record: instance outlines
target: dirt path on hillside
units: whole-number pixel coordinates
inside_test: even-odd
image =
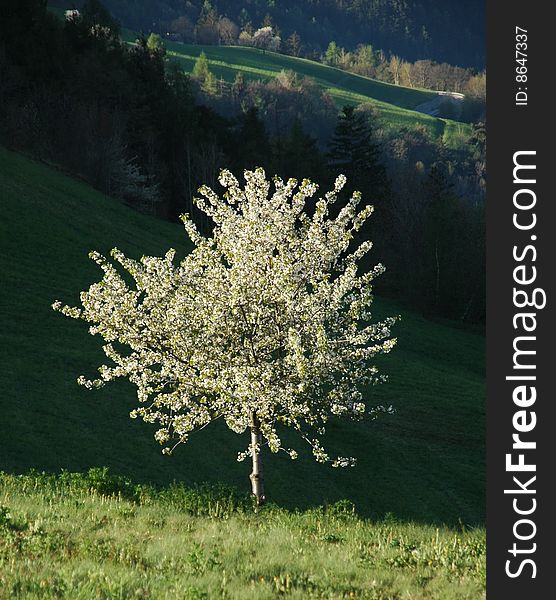
[[[427,114],[435,117],[450,111],[454,114],[449,117],[458,120],[461,116],[463,106],[464,94],[453,92],[438,91],[436,97],[415,107],[415,111]]]

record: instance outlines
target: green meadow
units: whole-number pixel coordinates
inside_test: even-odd
[[[196,435],[172,457],[163,456],[147,424],[129,419],[128,413],[135,405],[134,388],[124,383],[89,392],[75,383],[79,374],[93,376],[104,358],[100,339],[89,336],[86,325],[65,318],[50,309],[54,300],[77,304],[79,291],[100,278],[100,269],[86,256],[92,248],[106,254],[115,245],[131,256],[160,255],[172,246],[183,255],[189,247],[182,226],[147,217],[57,171],[2,149],[0,155],[1,220],[0,225],[2,286],[0,300],[4,323],[0,331],[1,378],[0,469],[23,472],[32,467],[53,472],[63,468],[78,471],[101,465],[140,481],[164,484],[176,479],[183,482],[222,481],[245,489],[249,467],[236,461],[236,453],[246,445],[246,440],[215,424]],[[266,456],[268,496],[283,506],[303,508],[348,497],[362,514],[379,517],[391,511],[400,518],[434,522],[477,524],[484,520],[484,405],[484,337],[444,324],[431,322],[392,303],[376,299],[377,317],[397,313],[403,317],[395,329],[399,344],[380,364],[391,381],[368,391],[374,403],[394,405],[397,413],[366,424],[333,423],[327,440],[330,453],[358,456],[360,465],[352,469],[334,469],[318,465],[302,454],[298,462],[280,454]],[[304,442],[294,442],[302,451]]]
[[[130,484],[99,470],[83,475],[64,473],[57,478],[36,474],[18,477],[0,472],[0,599],[68,598],[72,600],[150,598],[160,600],[205,599],[269,600],[275,598],[308,599],[427,600],[476,600],[484,597],[485,573],[485,538],[483,529],[458,530],[396,521],[392,516],[380,521],[362,520],[355,515],[348,501],[294,513],[271,505],[255,513],[247,501],[223,488],[189,490],[178,485],[160,490]]]
[[[436,96],[432,91],[402,87],[388,84],[313,61],[249,47],[234,46],[193,45],[164,41],[169,54],[184,60],[184,65],[192,64],[203,51],[214,68],[215,75],[221,76],[227,81],[233,82],[236,72],[241,71],[251,78],[258,78],[268,79],[276,76],[283,70],[291,70],[301,76],[310,77],[324,88],[330,90],[333,95],[341,99],[360,98],[373,99],[380,102],[392,104],[410,110]]]
[[[315,81],[317,85],[329,93],[339,107],[369,103],[377,109],[383,126],[389,129],[405,127],[413,128],[418,125],[425,127],[433,137],[441,137],[449,145],[457,142],[453,135],[455,126],[468,137],[470,129],[469,125],[427,115],[414,110],[419,104],[429,101],[437,95],[433,91],[392,85],[309,60],[247,47],[233,46],[209,46],[185,44],[165,41],[168,56],[182,67],[188,73],[192,72],[196,60],[202,52],[206,54],[211,72],[218,78],[232,84],[238,72],[243,74],[245,80],[257,80],[268,81],[276,76],[282,71],[292,71],[302,77],[308,77]],[[129,31],[123,36],[129,41],[136,39]]]

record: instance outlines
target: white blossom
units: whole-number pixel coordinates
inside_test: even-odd
[[[70,9],[65,11],[64,15],[66,20],[70,22],[76,22],[80,20],[81,19],[81,15],[79,11],[79,10],[74,9]]]
[[[332,190],[316,201],[314,212],[305,211],[306,200],[318,193],[318,186],[308,180],[267,181],[264,170],[246,171],[244,187],[228,170],[221,173],[219,182],[226,189],[222,197],[204,185],[196,204],[215,221],[212,236],[204,237],[186,214],[181,217],[194,248],[178,263],[173,249],[163,257],[144,256],[139,260],[128,259],[117,248],[111,251],[112,262],[95,251],[89,255],[103,270],[102,280],[80,294],[82,307],[74,308],[55,301],[53,308],[67,316],[90,323],[90,334],[102,336],[109,365],[99,366],[100,378],[91,380],[80,375],[78,382],[91,390],[121,376],[136,385],[139,405],[129,416],[159,425],[154,438],[165,447],[163,452],[168,455],[192,433],[221,417],[230,429],[243,434],[256,414],[265,445],[273,452],[284,450],[295,460],[297,451],[283,447],[276,426],[291,426],[309,444],[316,461],[352,467],[355,458],[330,458],[319,440],[332,416],[359,419],[393,411],[392,407],[368,407],[369,386],[385,380],[371,361],[377,354],[390,352],[395,343],[390,330],[396,319],[391,317],[377,323],[371,323],[372,281],[385,269],[381,264],[364,273],[358,264],[372,246],[366,241],[353,251],[354,234],[373,211],[371,207],[356,210],[362,199],[358,192],[331,218],[330,211],[347,180],[341,174]],[[240,461],[261,450],[250,446],[237,456]],[[131,288],[119,270],[125,270],[136,283]]]
[[[254,47],[276,52],[280,49],[281,40],[280,36],[274,34],[272,27],[268,26],[264,26],[255,31],[250,41]]]

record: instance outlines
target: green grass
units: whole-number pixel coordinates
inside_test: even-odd
[[[171,457],[163,457],[148,425],[127,416],[136,403],[133,386],[121,382],[91,393],[75,383],[79,374],[92,375],[104,359],[99,340],[88,335],[86,326],[55,313],[50,307],[55,298],[71,304],[78,303],[78,293],[100,278],[99,268],[86,257],[91,248],[105,253],[116,245],[130,256],[139,257],[144,253],[160,255],[172,246],[182,254],[188,250],[182,227],[144,216],[55,170],[0,148],[0,312],[3,316],[0,331],[0,469],[20,474],[31,468],[55,472],[62,468],[80,472],[100,464],[143,483],[166,484],[176,479],[190,485],[201,481],[230,483],[242,491],[248,489],[248,464],[236,462],[236,454],[249,442],[217,423],[196,434]],[[393,404],[397,412],[372,423],[332,423],[325,442],[330,454],[359,457],[357,468],[335,469],[312,462],[304,448],[304,442],[293,440],[301,455],[297,462],[281,455],[265,455],[267,494],[279,506],[302,509],[347,498],[356,504],[359,514],[378,519],[391,512],[399,519],[432,524],[483,524],[485,515],[484,414],[484,337],[429,321],[388,302],[376,300],[377,315],[403,314],[395,333],[399,339],[398,347],[381,362],[391,382],[373,389],[371,402]]]
[[[195,45],[164,41],[170,56],[177,56],[192,65],[201,52],[205,53],[209,61],[215,68],[215,75],[224,77],[227,81],[233,81],[236,72],[241,71],[249,76],[268,79],[277,75],[283,70],[291,70],[302,76],[310,77],[323,87],[334,90],[333,94],[342,92],[376,100],[412,110],[418,105],[435,97],[436,93],[432,91],[392,85],[303,58],[299,58],[248,47],[233,46]]]
[[[261,600],[284,597],[293,599],[442,600],[478,600],[485,597],[485,529],[460,530],[398,522],[391,517],[373,522],[357,518],[348,502],[302,512],[293,512],[270,506],[255,514],[247,502],[223,489],[187,489],[181,486],[157,490],[144,486],[136,488],[97,471],[86,476],[65,473],[59,478],[37,475],[14,477],[0,472],[0,599],[66,598],[70,600],[150,598],[160,600],[221,598],[243,600]]]

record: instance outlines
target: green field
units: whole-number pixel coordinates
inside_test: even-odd
[[[384,103],[393,104],[401,108],[411,109],[437,96],[434,91],[415,89],[392,85],[309,60],[248,47],[235,46],[193,45],[164,41],[165,45],[170,56],[175,56],[184,60],[184,65],[192,66],[201,52],[205,52],[207,58],[214,67],[215,76],[221,76],[227,81],[233,82],[236,71],[242,71],[250,78],[267,80],[277,75],[283,70],[291,70],[301,76],[310,77],[342,102],[354,103],[362,99],[371,99]]]
[[[416,106],[435,97],[436,93],[429,90],[408,88],[389,84],[351,73],[313,61],[247,47],[194,45],[171,42],[164,42],[170,59],[175,61],[188,73],[192,72],[196,60],[202,51],[206,53],[211,72],[218,78],[228,83],[233,82],[237,73],[241,72],[246,80],[260,80],[267,81],[276,76],[283,70],[291,70],[299,75],[312,78],[318,85],[329,93],[339,106],[369,103],[378,108],[383,124],[389,128],[414,127],[421,124],[435,137],[442,137],[447,144],[456,143],[455,132],[468,136],[470,129],[469,125],[427,115],[413,110]],[[124,37],[129,41],[135,40],[135,36],[127,31]]]
[[[52,169],[0,148],[0,271],[2,275],[0,306],[3,322],[0,332],[0,354],[3,368],[0,372],[0,471],[24,472],[31,468],[57,472],[61,467],[80,472],[92,466],[107,466],[138,481],[165,484],[175,479],[189,484],[202,481],[231,483],[243,491],[248,488],[248,465],[236,462],[236,454],[248,441],[216,424],[197,434],[172,457],[163,457],[148,425],[128,418],[128,413],[135,405],[134,390],[128,383],[114,384],[93,393],[75,384],[78,374],[94,376],[96,367],[104,361],[100,340],[89,336],[85,325],[64,318],[50,309],[55,298],[71,304],[78,303],[78,292],[100,278],[99,268],[86,257],[91,248],[105,253],[116,245],[129,255],[162,254],[169,246],[187,252],[186,238],[180,226],[145,216]],[[305,508],[346,498],[354,502],[360,514],[378,519],[391,512],[398,518],[436,524],[483,524],[485,515],[484,430],[484,337],[429,321],[391,303],[376,300],[377,316],[401,313],[402,319],[395,332],[400,344],[381,364],[391,381],[372,390],[377,404],[393,404],[398,412],[369,424],[332,424],[326,442],[329,453],[359,457],[356,469],[335,469],[314,463],[304,451],[303,442],[294,442],[301,454],[298,462],[281,455],[265,455],[268,496],[279,505],[290,508]]]

